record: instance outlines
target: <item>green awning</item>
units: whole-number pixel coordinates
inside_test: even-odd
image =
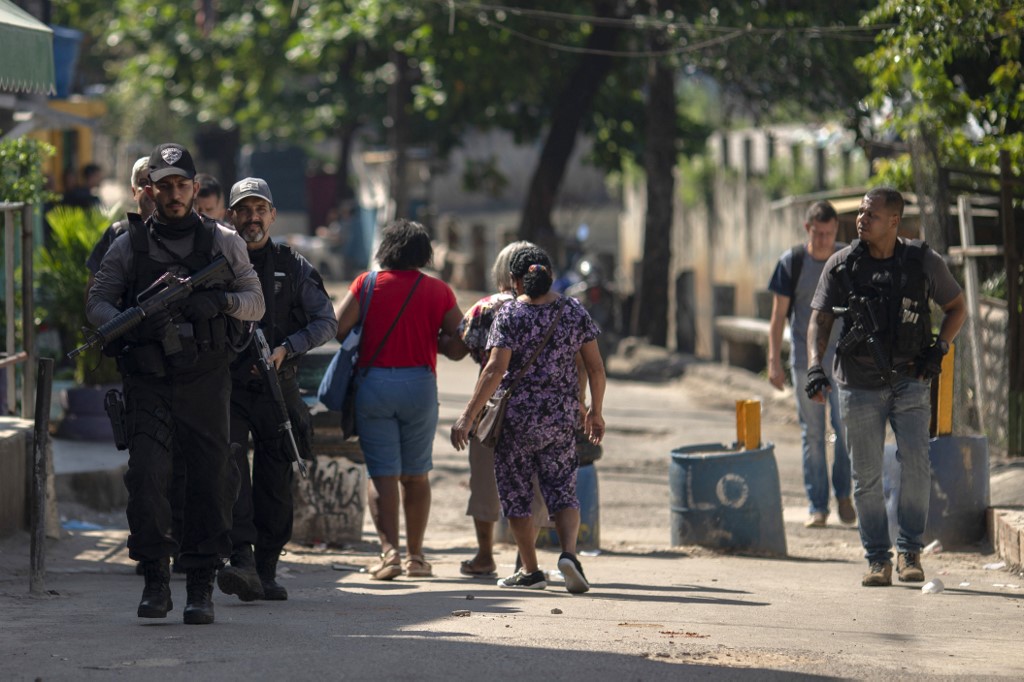
[[[53,34],[51,29],[28,13],[8,0],[0,0],[0,91],[27,92],[50,94],[54,88]]]

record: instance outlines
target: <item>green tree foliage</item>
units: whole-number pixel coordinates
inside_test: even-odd
[[[1019,172],[1024,146],[1024,72],[1022,46],[1024,35],[1024,4],[1019,0],[934,0],[925,3],[906,0],[886,0],[864,18],[864,22],[889,26],[879,34],[875,50],[856,63],[871,79],[873,90],[867,101],[877,111],[892,111],[884,130],[903,139],[924,135],[935,141],[939,164],[995,169],[999,149],[1009,150]]]
[[[53,146],[47,143],[25,137],[0,141],[0,202],[24,202],[39,205],[55,196],[46,189],[46,178],[43,172],[42,163],[45,159],[55,153]]]

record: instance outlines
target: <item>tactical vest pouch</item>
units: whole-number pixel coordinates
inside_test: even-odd
[[[117,360],[118,369],[123,376],[146,376],[161,377],[166,376],[167,369],[162,350],[158,344],[150,343],[128,348]]]
[[[193,324],[189,322],[184,322],[176,324],[181,350],[171,355],[167,356],[167,364],[169,368],[178,369],[189,369],[195,366],[198,359],[197,343]]]

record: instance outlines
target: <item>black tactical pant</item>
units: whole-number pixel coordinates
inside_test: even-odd
[[[230,381],[227,353],[210,352],[201,356],[199,365],[188,370],[174,370],[164,377],[129,375],[124,381],[129,441],[129,464],[124,479],[129,495],[127,511],[130,533],[128,541],[129,556],[137,561],[156,560],[178,552],[178,564],[185,569],[218,566],[230,553],[231,509],[237,495],[239,475],[230,453],[229,428]],[[185,479],[181,497],[182,526],[179,541],[172,530],[172,471],[175,454],[184,462]]]
[[[249,380],[240,380],[236,377],[231,396],[231,441],[242,446],[235,454],[241,482],[238,497],[234,506],[231,538],[234,545],[251,544],[271,552],[279,551],[291,539],[293,520],[293,501],[292,490],[294,458],[289,449],[287,435],[280,430],[281,420],[277,415],[270,391],[255,377]],[[303,458],[310,458],[311,423],[307,406],[301,399],[295,370],[293,366],[280,372],[279,379],[297,445]],[[249,433],[254,444],[251,477],[248,456]]]

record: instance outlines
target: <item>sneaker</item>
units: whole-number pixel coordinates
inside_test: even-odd
[[[897,569],[898,579],[902,582],[923,582],[926,578],[920,562],[920,555],[915,552],[905,552],[898,555]]]
[[[533,589],[538,590],[545,589],[547,585],[544,572],[540,570],[530,573],[520,569],[512,575],[497,581],[498,587],[511,588]]]
[[[841,522],[848,525],[856,524],[857,519],[857,514],[851,498],[849,497],[837,498],[838,515]]]
[[[892,582],[891,578],[892,570],[892,564],[888,561],[874,561],[869,563],[869,572],[862,577],[862,586],[868,587],[883,586],[891,586]]]
[[[576,594],[581,594],[587,592],[590,588],[589,584],[584,574],[580,563],[574,554],[563,552],[560,556],[557,563],[558,568],[564,576],[566,588],[569,593]]]
[[[807,528],[824,528],[827,524],[828,512],[813,512],[805,522],[804,526]]]

